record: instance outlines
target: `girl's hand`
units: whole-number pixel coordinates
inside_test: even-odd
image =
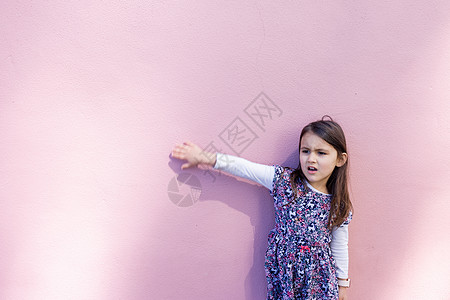
[[[182,165],[180,169],[186,169],[186,168],[198,166],[200,164],[206,164],[214,167],[216,160],[216,154],[212,153],[204,152],[200,147],[193,143],[188,141],[180,145],[176,145],[172,151],[172,156],[179,159],[188,161]]]
[[[339,292],[338,290],[339,296],[339,300],[347,300],[348,298],[347,293],[347,289],[349,288],[345,287],[339,287]]]

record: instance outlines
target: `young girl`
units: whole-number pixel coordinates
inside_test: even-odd
[[[267,299],[279,300],[294,299],[327,299],[340,300],[347,299],[347,289],[351,283],[348,277],[348,226],[352,217],[352,206],[349,196],[347,183],[348,171],[348,157],[345,136],[340,126],[326,115],[322,120],[310,123],[301,132],[299,143],[299,166],[295,169],[275,164],[271,166],[254,163],[239,157],[220,153],[206,153],[198,146],[190,142],[175,146],[172,152],[173,157],[188,161],[182,165],[182,169],[203,164],[209,165],[216,169],[254,181],[268,188],[274,200],[276,226],[270,231],[265,259],[265,268],[268,287]],[[327,116],[331,120],[325,120]]]

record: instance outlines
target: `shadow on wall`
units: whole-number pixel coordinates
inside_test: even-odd
[[[265,253],[267,246],[267,237],[269,232],[274,226],[274,216],[273,201],[267,188],[254,184],[251,184],[238,180],[234,176],[216,170],[212,170],[217,177],[215,182],[208,182],[201,186],[201,194],[197,201],[219,201],[236,210],[243,213],[248,216],[254,229],[253,244],[253,264],[246,277],[245,282],[245,291],[247,300],[257,300],[266,298],[267,286],[265,276],[264,265]],[[283,163],[276,162],[272,163],[295,168],[298,164],[298,149],[290,154]],[[182,162],[176,159],[171,158],[169,165],[174,172],[179,175],[188,173],[180,170]],[[189,178],[194,179],[191,177],[184,177],[185,183],[195,190],[198,187],[196,179],[189,182]],[[204,171],[197,169],[191,169],[188,172],[201,178],[205,175]],[[239,228],[234,228],[231,230],[239,230]],[[186,200],[188,204],[190,200]]]

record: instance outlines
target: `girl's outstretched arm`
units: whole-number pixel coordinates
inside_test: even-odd
[[[221,170],[236,176],[248,179],[264,186],[270,190],[272,190],[272,183],[274,176],[275,170],[274,166],[271,166],[252,162],[243,158],[231,155],[220,153],[211,153],[203,151],[201,148],[191,142],[186,142],[181,145],[177,145],[172,152],[172,156],[176,158],[188,161],[182,165],[182,169],[189,168],[200,164],[212,166],[214,169]]]

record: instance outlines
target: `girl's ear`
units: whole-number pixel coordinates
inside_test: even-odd
[[[338,167],[342,167],[347,161],[348,156],[347,153],[342,153],[340,157],[338,158],[336,166]]]

